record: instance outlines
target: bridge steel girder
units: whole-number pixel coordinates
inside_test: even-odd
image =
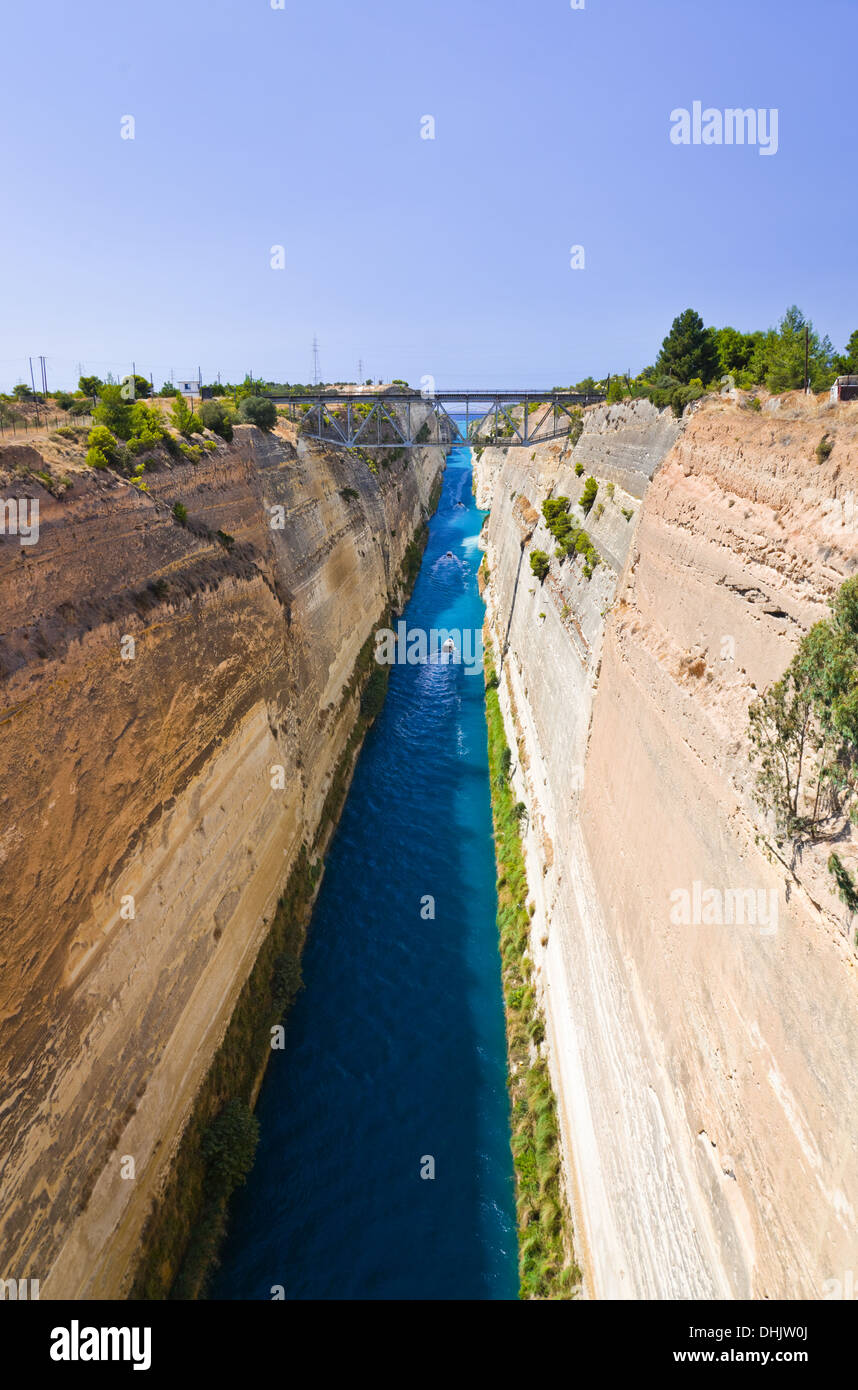
[[[567,392],[459,391],[439,392],[427,397],[389,392],[369,396],[347,395],[324,391],[304,393],[300,396],[270,397],[288,406],[291,419],[296,420],[296,407],[310,406],[301,419],[301,435],[333,447],[384,449],[465,445],[473,447],[526,447],[566,436],[575,409],[604,401],[604,395]],[[411,407],[415,402],[431,408],[436,427],[425,440],[416,437],[427,422],[425,416],[415,434]],[[449,408],[456,403],[465,404],[464,430]],[[355,404],[369,405],[369,413],[355,420]],[[544,407],[540,416],[531,424],[531,405]],[[345,421],[338,420],[333,410],[345,410]],[[514,410],[524,411],[520,422],[513,417]],[[472,405],[484,407],[472,417]],[[404,409],[404,420],[396,412]],[[382,440],[383,429],[389,436]]]

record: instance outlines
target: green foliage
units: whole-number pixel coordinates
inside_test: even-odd
[[[570,498],[562,497],[547,499],[542,505],[542,512],[549,530],[557,542],[556,557],[562,560],[570,556],[582,555],[584,559],[584,574],[588,581],[599,562],[599,557],[587,532],[574,524],[569,514]]]
[[[195,433],[200,433],[203,427],[202,422],[197,414],[192,412],[184,396],[177,393],[170,410],[170,418],[175,429],[186,438]]]
[[[242,400],[239,409],[239,417],[242,421],[253,424],[264,430],[271,430],[276,423],[276,408],[272,400],[250,395]]]
[[[56,406],[60,409],[67,412],[74,403],[74,397],[70,394],[66,392],[58,392],[54,398]]]
[[[624,380],[621,377],[615,376],[611,379],[607,392],[606,399],[608,404],[619,403],[623,401],[627,393],[627,388]]]
[[[755,354],[759,351],[765,335],[761,332],[743,333],[731,326],[712,331],[718,355],[718,368],[721,376],[728,375],[732,376],[739,387],[743,384],[742,378],[749,378],[748,382],[749,386],[753,378],[751,369]]]
[[[833,442],[825,432],[815,450],[815,454],[817,463],[821,464],[825,462],[833,451],[834,446]]]
[[[94,420],[108,428],[118,439],[125,440],[129,439],[133,431],[132,404],[122,396],[122,387],[114,384],[103,384],[100,389],[99,403],[92,412]]]
[[[530,979],[528,890],[521,836],[523,804],[514,802],[506,772],[511,764],[498,695],[498,676],[486,654],[486,706],[490,775],[498,875],[498,925],[501,952],[509,1066],[508,1079],[511,1106],[513,1167],[515,1172],[519,1257],[520,1297],[527,1299],[559,1299],[572,1297],[581,1276],[574,1257],[572,1224],[561,1181],[561,1164],[556,1105],[546,1062],[539,1052],[545,1033],[544,1019]]]
[[[187,509],[183,503],[178,501],[173,505],[172,514],[176,521],[183,526],[187,523],[188,517]]]
[[[595,478],[591,476],[586,480],[579,503],[586,517],[591,509],[595,500],[598,489],[598,484]]]
[[[750,738],[756,769],[755,799],[763,810],[773,810],[777,832],[793,839],[803,834],[815,839],[823,825],[852,815],[858,793],[858,576],[844,582],[834,599],[831,618],[817,623],[804,636],[784,675],[752,703],[749,710]]]
[[[550,565],[550,558],[545,552],[539,549],[534,549],[530,556],[530,561],[531,571],[541,583],[543,583],[549,571]]]
[[[380,713],[383,706],[386,694],[390,668],[386,665],[375,664],[361,695],[360,708],[361,713],[367,721],[373,721]]]
[[[577,408],[570,412],[571,420],[568,436],[569,447],[574,448],[583,432],[584,421],[583,411]]]
[[[838,375],[847,375],[858,374],[858,328],[850,334],[845,353],[837,355],[834,360],[834,369]]]
[[[100,378],[94,375],[80,376],[77,388],[90,398],[98,396],[103,384]]]
[[[177,387],[171,382],[165,382],[158,393],[161,398],[177,397],[180,393]]]
[[[576,476],[579,477],[583,475],[584,469],[584,465],[580,462],[576,462],[574,466],[574,471]]]
[[[299,957],[289,952],[284,952],[275,959],[271,985],[271,990],[273,1005],[281,1013],[290,1006],[295,996],[303,987],[303,980]]]
[[[90,430],[87,438],[88,448],[85,461],[88,466],[102,470],[117,462],[117,440],[108,428],[103,425],[97,425]]]
[[[712,381],[718,370],[718,350],[712,334],[705,328],[702,320],[695,310],[689,308],[674,319],[670,332],[664,340],[655,365],[658,374],[675,378],[679,383],[686,384],[696,377],[705,382]]]
[[[233,415],[226,405],[219,401],[209,400],[202,402],[199,411],[199,417],[203,426],[212,431],[228,442],[233,439]]]
[[[827,868],[834,878],[836,883],[839,897],[851,913],[858,911],[858,889],[853,878],[836,853],[832,852],[827,862]]]
[[[238,1098],[227,1103],[205,1133],[202,1143],[202,1152],[206,1162],[206,1181],[211,1192],[227,1198],[236,1187],[244,1184],[253,1164],[259,1136],[259,1126],[257,1118],[245,1103]]]
[[[754,359],[758,380],[764,379],[768,390],[774,393],[803,388],[805,380],[805,334],[807,329],[809,348],[809,372],[811,388],[815,391],[823,390],[831,384],[834,378],[832,345],[827,337],[820,338],[798,307],[793,304],[786,312],[776,329],[766,334]]]

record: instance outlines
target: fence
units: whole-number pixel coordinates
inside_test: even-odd
[[[14,417],[10,420],[4,420],[0,414],[0,439],[6,441],[19,436],[24,438],[35,433],[45,433],[63,426],[73,426],[92,427],[93,419],[91,414],[74,416],[70,415],[54,416],[52,424],[50,415],[46,413],[37,417],[27,418]]]

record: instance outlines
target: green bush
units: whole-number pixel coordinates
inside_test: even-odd
[[[259,1136],[258,1119],[242,1100],[234,1099],[227,1102],[218,1116],[205,1132],[201,1147],[206,1163],[206,1180],[208,1188],[215,1194],[226,1197],[238,1186],[243,1185],[253,1165]]]
[[[273,1007],[281,1014],[290,1004],[303,985],[302,973],[299,959],[293,954],[287,952],[281,954],[275,959],[272,977],[271,988]]]
[[[815,451],[817,463],[821,464],[825,462],[833,451],[834,445],[833,441],[829,438],[828,434],[824,433]]]
[[[70,394],[66,392],[58,392],[55,397],[55,403],[58,408],[64,411],[68,411],[74,402],[74,397]]]
[[[251,423],[264,430],[271,430],[276,423],[276,408],[272,400],[253,396],[247,396],[241,402],[239,409],[239,417],[243,422]]]
[[[550,565],[550,558],[545,552],[539,549],[535,549],[530,556],[530,564],[532,572],[542,584],[549,571]]]
[[[592,507],[596,497],[598,489],[598,484],[594,477],[590,476],[586,481],[579,503],[586,516]]]
[[[186,524],[188,517],[187,509],[183,503],[177,501],[174,505],[172,511],[173,518],[182,525]]]
[[[121,393],[122,389],[119,385],[106,384],[101,386],[99,404],[93,409],[93,419],[108,429],[119,439],[128,440],[133,432],[132,413],[132,403],[124,399]]]
[[[219,401],[207,400],[202,403],[199,410],[199,417],[204,427],[209,429],[228,442],[233,439],[233,418],[232,413],[225,404]]]
[[[584,466],[582,462],[577,462],[574,467],[575,476],[579,477],[583,474],[584,470]]]

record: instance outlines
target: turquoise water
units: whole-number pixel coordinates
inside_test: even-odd
[[[258,1105],[261,1138],[255,1169],[233,1202],[228,1239],[212,1293],[215,1298],[270,1298],[280,1284],[287,1299],[516,1298],[517,1258],[495,882],[482,676],[432,657],[421,665],[393,665],[385,707],[367,737],[328,860],[303,960],[304,986],[289,1017],[286,1048],[273,1054]],[[472,500],[470,451],[451,452],[441,498],[406,618],[407,628],[481,630],[484,614],[475,579],[481,556],[476,544],[483,516]],[[435,898],[435,920],[420,917],[426,895]],[[435,1179],[420,1178],[426,1156],[434,1158]]]

